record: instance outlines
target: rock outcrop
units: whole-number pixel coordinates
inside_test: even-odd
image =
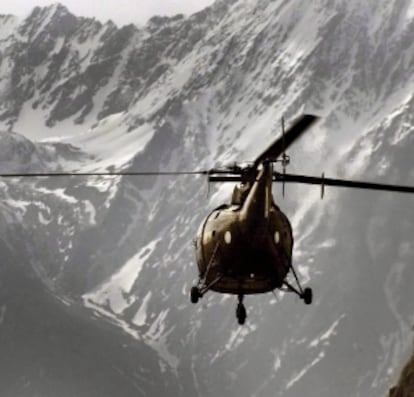
[[[397,385],[392,388],[389,393],[389,397],[414,397],[414,353],[408,362],[403,369],[401,373],[400,379],[398,381]]]

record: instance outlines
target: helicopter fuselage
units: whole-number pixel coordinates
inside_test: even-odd
[[[209,182],[227,182],[236,183],[230,203],[214,209],[203,222],[196,237],[196,252],[199,275],[198,283],[190,288],[190,299],[194,305],[210,290],[238,295],[238,303],[236,309],[236,316],[240,325],[244,324],[247,316],[245,307],[243,303],[244,295],[264,293],[278,290],[295,293],[308,306],[313,302],[313,291],[311,287],[302,287],[299,277],[292,263],[293,238],[291,226],[287,217],[275,204],[272,194],[272,183],[277,182],[286,183],[301,183],[311,185],[321,185],[321,198],[326,186],[331,186],[405,193],[414,193],[414,186],[396,185],[331,178],[319,177],[286,173],[286,166],[291,161],[285,150],[293,143],[320,118],[310,114],[303,114],[285,131],[282,118],[282,136],[273,141],[254,161],[244,166],[235,165],[224,168],[213,168],[206,172]],[[284,173],[273,172],[273,165],[280,161]]]
[[[287,217],[276,205],[272,204],[266,222],[259,222],[247,231],[241,225],[241,208],[233,205],[224,205],[212,211],[200,227],[196,240],[196,254],[200,278],[204,278],[207,285],[211,284],[211,290],[222,293],[239,294],[245,295],[250,294],[265,293],[281,287],[290,268],[292,255],[293,240],[291,227]]]
[[[242,295],[262,293],[268,292],[281,287],[291,266],[293,242],[292,231],[288,218],[274,203],[271,191],[271,181],[272,170],[270,165],[265,165],[254,182],[245,186],[236,187],[231,204],[221,206],[212,211],[200,226],[196,239],[196,255],[200,278],[208,289],[218,292]]]

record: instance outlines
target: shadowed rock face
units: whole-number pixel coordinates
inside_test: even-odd
[[[399,380],[396,386],[391,389],[389,393],[389,397],[410,397],[414,396],[414,353],[409,361],[403,369]]]
[[[37,274],[24,261],[22,252],[14,252],[1,241],[0,246],[2,257],[0,268],[0,349],[1,353],[0,366],[0,396],[5,397],[53,396],[70,397],[111,397],[117,395],[131,397],[151,395],[152,396],[179,395],[168,379],[170,374],[161,373],[157,355],[148,347],[130,337],[119,328],[79,307],[70,306],[70,302],[60,299],[42,283]],[[161,377],[167,382],[153,382]],[[141,360],[145,356],[145,365]]]

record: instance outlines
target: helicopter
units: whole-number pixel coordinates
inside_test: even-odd
[[[194,241],[198,275],[198,283],[190,288],[190,300],[194,305],[209,291],[237,296],[236,318],[241,326],[246,322],[247,313],[243,302],[245,295],[262,294],[278,290],[295,293],[307,306],[313,302],[313,290],[309,287],[303,288],[292,261],[294,239],[291,225],[287,216],[281,211],[272,194],[272,183],[282,183],[284,192],[285,183],[301,183],[321,186],[321,196],[323,197],[326,186],[342,187],[407,193],[414,193],[414,187],[340,179],[326,178],[323,173],[321,177],[286,173],[286,167],[291,160],[285,151],[317,122],[320,117],[310,114],[305,114],[298,117],[286,131],[282,120],[282,136],[276,139],[253,161],[241,167],[236,163],[230,167],[191,171],[167,171],[143,172],[139,171],[65,172],[1,173],[0,178],[84,176],[149,176],[172,175],[206,175],[209,182],[236,182],[230,202],[221,205],[210,212],[200,225]],[[274,165],[279,162],[283,165],[283,173],[274,171]]]
[[[310,114],[304,114],[298,118],[286,132],[284,128],[284,122],[282,118],[282,137],[277,139],[249,165],[242,167],[236,165],[223,169],[211,169],[208,173],[209,182],[236,182],[230,202],[214,209],[203,221],[197,233],[195,241],[196,256],[199,273],[198,283],[190,289],[190,301],[195,304],[209,291],[237,295],[236,317],[240,326],[246,322],[247,314],[243,301],[244,295],[261,294],[278,290],[295,293],[309,306],[313,301],[313,290],[309,287],[303,288],[292,262],[292,255],[294,239],[291,225],[288,218],[277,205],[272,194],[272,183],[277,182],[291,182],[321,185],[321,195],[323,196],[325,186],[332,186],[400,192],[414,193],[414,187],[380,184],[367,182],[328,178],[291,174],[286,174],[286,166],[289,162],[289,158],[286,154],[285,150],[320,118]],[[273,165],[277,162],[282,162],[283,173],[274,172]],[[290,272],[293,276],[293,282],[288,279]]]

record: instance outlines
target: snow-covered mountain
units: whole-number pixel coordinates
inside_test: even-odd
[[[304,281],[315,289],[315,303],[307,308],[292,295],[247,297],[248,323],[241,328],[234,319],[235,299],[209,293],[198,307],[190,305],[188,293],[197,276],[192,243],[198,225],[211,208],[229,199],[230,185],[211,186],[208,196],[205,178],[192,176],[164,177],[49,178],[2,180],[4,196],[1,205],[2,244],[0,330],[4,332],[0,375],[2,395],[113,395],[114,388],[122,395],[263,396],[384,396],[409,353],[414,319],[412,282],[414,220],[413,197],[397,194],[350,191],[329,189],[323,202],[318,188],[287,186],[285,199],[275,186],[275,199],[292,221],[295,237],[294,260]],[[189,17],[153,17],[145,27],[113,25],[74,16],[62,5],[35,9],[25,20],[0,15],[0,172],[60,170],[102,171],[119,169],[142,171],[208,169],[215,165],[253,159],[280,132],[279,121],[282,114],[289,121],[302,112],[317,112],[323,120],[291,149],[291,171],[413,185],[414,33],[414,5],[411,0],[379,1],[313,1],[308,6],[297,0],[218,0],[214,5]],[[79,380],[83,372],[94,373],[85,384]]]

